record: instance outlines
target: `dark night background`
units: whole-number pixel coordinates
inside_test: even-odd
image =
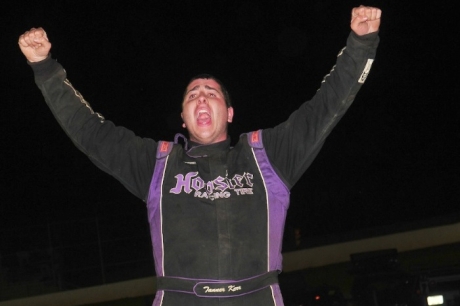
[[[2,29],[1,84],[1,179],[0,232],[21,232],[22,238],[33,234],[34,226],[97,216],[111,220],[109,225],[122,232],[136,232],[137,227],[145,230],[147,220],[143,203],[130,194],[116,181],[95,167],[77,150],[54,120],[34,82],[32,73],[17,45],[18,36],[30,28],[41,26],[45,28],[53,45],[52,54],[67,70],[69,79],[98,112],[119,125],[128,127],[140,136],[158,139],[172,139],[175,133],[181,132],[180,109],[181,95],[189,79],[197,73],[206,72],[216,75],[227,85],[234,103],[235,119],[230,128],[232,140],[244,132],[272,126],[282,121],[303,102],[313,96],[323,77],[332,67],[349,34],[350,9],[362,3],[357,1],[307,0],[265,1],[61,1],[4,2],[0,20]],[[382,8],[381,41],[371,73],[350,110],[332,133],[318,157],[293,190],[287,226],[301,228],[305,239],[315,237],[427,219],[438,216],[459,214],[459,142],[460,138],[458,86],[458,64],[453,3],[409,6],[399,0],[362,2]],[[27,247],[27,239],[0,248]]]

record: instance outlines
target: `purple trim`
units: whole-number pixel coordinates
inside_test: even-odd
[[[154,302],[153,300],[152,306],[161,306],[163,301],[164,293],[164,291],[160,290],[162,291],[157,291],[155,295]]]
[[[281,251],[284,226],[287,210],[289,206],[289,190],[276,173],[271,165],[265,150],[263,149],[262,130],[248,134],[248,140],[253,149],[254,155],[264,181],[267,194],[268,226],[268,264],[267,271],[277,270],[282,271],[282,256]],[[256,136],[253,134],[255,133],[259,134]]]
[[[162,185],[169,153],[170,153],[173,147],[173,143],[160,141],[158,144],[157,153],[156,152],[157,158],[151,184],[150,183],[149,195],[147,201],[148,218],[150,225],[150,233],[152,242],[154,259],[155,263],[155,268],[157,276],[163,276],[164,274],[163,244],[162,229],[162,215],[161,211],[162,191]]]
[[[177,279],[191,281],[203,282],[210,283],[218,284],[222,283],[222,284],[234,282],[238,282],[250,280],[257,278],[263,275],[265,275],[265,273],[258,275],[249,277],[249,278],[234,280],[229,280],[231,279],[225,280],[208,279],[192,278],[180,277],[172,276],[168,276],[168,278],[172,278]]]
[[[283,306],[284,304],[282,297],[281,291],[279,285],[280,284],[275,284],[271,286],[273,294],[273,295],[275,302],[275,306]]]

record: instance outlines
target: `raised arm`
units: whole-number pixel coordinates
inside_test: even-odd
[[[67,74],[61,65],[50,56],[51,44],[43,28],[33,28],[19,37],[19,46],[34,71],[36,83],[43,95],[47,104],[58,122],[75,145],[97,166],[104,171],[113,176],[118,180],[132,193],[143,200],[146,198],[150,181],[153,173],[157,143],[151,139],[140,138],[126,128],[118,127],[98,113],[93,111],[92,107],[72,85],[67,78]]]
[[[348,38],[346,47],[339,52],[336,64],[324,78],[320,88],[312,99],[302,104],[286,121],[272,129],[263,130],[263,140],[268,156],[289,188],[293,186],[313,161],[322,147],[328,135],[348,109],[365,80],[369,72],[375,56],[377,46],[379,41],[378,34],[381,12],[378,8],[361,6],[352,9],[351,32]]]

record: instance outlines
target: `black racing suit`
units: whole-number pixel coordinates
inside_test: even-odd
[[[324,79],[320,88],[312,99],[304,103],[284,122],[275,127],[255,133],[243,134],[235,146],[230,148],[230,139],[207,146],[189,142],[189,147],[139,137],[126,128],[116,126],[93,111],[91,107],[69,82],[61,65],[51,58],[31,65],[35,73],[35,80],[54,116],[73,142],[97,166],[120,181],[128,190],[147,204],[159,288],[153,305],[282,305],[281,293],[273,275],[281,270],[281,242],[289,191],[313,161],[332,129],[350,106],[370,70],[379,40],[377,33],[359,37],[352,32],[347,41],[347,46],[339,53],[336,65]],[[161,156],[162,146],[173,149]]]

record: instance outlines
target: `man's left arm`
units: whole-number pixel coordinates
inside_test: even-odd
[[[300,108],[291,114],[288,120],[272,129],[263,130],[263,140],[269,159],[290,189],[313,161],[324,143],[326,138],[350,106],[359,90],[366,79],[375,57],[377,46],[379,42],[378,31],[380,24],[381,11],[376,8],[360,6],[352,10],[351,23],[352,31],[348,37],[346,47],[340,51],[335,65],[330,72],[323,80],[320,88],[312,99],[302,104]]]

